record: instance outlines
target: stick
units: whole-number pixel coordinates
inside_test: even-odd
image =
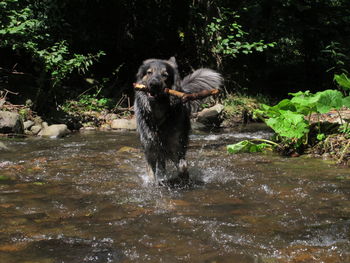
[[[213,95],[219,94],[220,90],[216,89],[208,90],[204,90],[200,92],[196,93],[186,93],[170,89],[166,88],[165,90],[164,88],[164,93],[180,98],[185,102],[187,101],[194,100],[202,99]],[[145,91],[148,92],[149,90],[145,85],[137,83],[133,83],[134,89],[141,91]]]

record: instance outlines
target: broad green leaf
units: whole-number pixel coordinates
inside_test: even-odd
[[[270,145],[266,143],[262,143],[258,144],[253,143],[247,140],[245,140],[235,144],[227,145],[227,149],[228,153],[234,154],[239,153],[249,153],[260,152],[267,147],[270,147]]]
[[[309,126],[306,120],[305,119],[303,114],[296,113],[288,110],[284,111],[280,110],[281,115],[277,117],[268,119],[266,122],[267,125],[272,128],[275,132],[281,136],[283,136],[289,138],[298,138],[298,139],[302,137],[309,132]]]
[[[290,102],[292,101],[288,99],[284,99],[281,101],[276,105],[271,108],[274,110],[289,110],[294,111],[295,109],[295,104],[294,106],[292,102]]]
[[[305,96],[307,97],[311,95],[311,93],[308,89],[307,91],[299,91],[295,93],[288,93],[288,95],[290,95],[294,97]]]
[[[350,80],[346,74],[344,73],[343,73],[339,75],[336,74],[334,75],[334,79],[340,87],[344,89],[345,90],[350,90]]]
[[[324,90],[326,91],[318,92],[319,98],[316,104],[317,110],[320,113],[326,113],[330,111],[332,109],[340,109],[343,105],[343,96],[341,92],[337,90]]]
[[[297,112],[302,114],[307,115],[313,112],[316,112],[316,104],[319,98],[318,94],[313,94],[308,91],[302,92],[301,90],[300,92],[294,93],[290,93],[290,95],[294,96],[291,100],[291,101],[295,106]]]
[[[342,105],[348,108],[350,108],[350,96],[346,96],[348,97],[344,97],[342,100]]]

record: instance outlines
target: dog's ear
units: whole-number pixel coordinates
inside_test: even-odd
[[[146,66],[145,65],[141,65],[138,70],[137,74],[136,75],[137,81],[140,81],[144,75],[146,70]]]
[[[177,64],[176,60],[174,56],[172,56],[167,62],[175,68],[179,67],[177,65]]]

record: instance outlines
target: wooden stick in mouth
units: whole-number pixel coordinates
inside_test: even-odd
[[[196,93],[186,93],[170,89],[167,88],[163,91],[167,94],[180,98],[185,102],[192,100],[197,100],[207,98],[205,97],[216,95],[220,93],[220,90],[216,89],[208,90],[204,90],[200,92]],[[149,90],[145,85],[138,83],[134,83],[133,85],[135,90],[148,92]]]

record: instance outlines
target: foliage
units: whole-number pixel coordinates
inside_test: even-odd
[[[99,51],[96,55],[90,54],[85,55],[79,54],[70,54],[69,48],[65,40],[60,42],[53,45],[43,50],[34,50],[35,54],[40,58],[43,63],[45,72],[49,73],[51,75],[54,87],[60,84],[76,69],[79,73],[85,74],[88,70],[89,67],[103,55],[105,55],[104,51]]]
[[[340,132],[348,137],[350,136],[350,127],[349,122],[347,122],[345,123],[341,125],[340,124],[339,130]]]
[[[339,71],[346,72],[348,71],[344,68],[346,63],[345,61],[348,59],[346,53],[346,49],[342,46],[340,42],[335,41],[331,41],[329,45],[326,46],[324,50],[320,51],[325,54],[329,57],[332,62],[331,67],[326,71]]]
[[[248,42],[246,39],[248,34],[237,21],[240,17],[237,13],[229,9],[222,9],[220,17],[213,17],[211,22],[207,25],[206,32],[209,39],[209,43],[211,48],[211,52],[217,57],[220,56],[219,61],[221,61],[225,57],[229,57],[236,58],[238,54],[243,54],[247,55],[253,53],[254,51],[261,52],[270,47],[274,47],[276,43],[265,43],[261,40],[256,42]]]
[[[261,151],[268,149],[266,148],[271,148],[271,144],[265,142],[257,144],[252,142],[248,140],[244,140],[235,144],[227,145],[227,152],[232,154],[243,153],[248,153],[263,152]]]
[[[59,3],[55,1],[47,1],[47,6],[36,1],[5,0],[1,2],[0,6],[2,10],[0,17],[0,36],[2,40],[0,43],[0,48],[10,48],[17,52],[23,56],[30,55],[38,75],[40,76],[38,83],[41,89],[45,89],[45,83],[49,80],[51,88],[57,87],[72,74],[75,70],[81,74],[85,74],[89,68],[96,61],[106,53],[99,51],[94,54],[89,53],[85,54],[76,53],[71,51],[68,41],[55,34],[61,28],[64,21],[58,17],[58,21],[49,14],[60,9]]]
[[[62,106],[62,110],[68,113],[82,113],[90,111],[95,111],[100,112],[107,109],[111,109],[114,105],[114,101],[111,99],[106,98],[102,98],[99,96],[99,92],[92,95],[88,94],[84,94],[80,96],[77,100],[69,100],[65,102]]]
[[[279,112],[278,116],[272,117],[267,120],[266,119],[266,124],[270,127],[282,137],[286,137],[292,139],[299,139],[309,132],[308,125],[308,124],[304,118],[305,117],[301,114],[296,113],[289,110],[285,111],[283,110],[279,110]]]
[[[236,21],[241,17],[237,13],[232,11],[228,9],[224,9],[220,17],[213,17],[212,20],[207,27],[207,33],[209,36],[212,47],[212,51],[213,53],[231,56],[235,58],[239,54],[250,54],[254,51],[262,52],[269,47],[274,47],[276,43],[271,43],[265,44],[262,40],[255,42],[250,43],[245,41],[245,37],[249,34],[243,30],[241,25]]]
[[[348,0],[262,1],[255,0],[247,1],[208,0],[198,1],[174,1],[156,0],[142,1],[130,0],[110,1],[92,0],[88,2],[63,0],[2,0],[0,4],[0,83],[6,83],[4,88],[15,87],[14,91],[36,102],[40,101],[61,102],[67,97],[71,98],[84,91],[86,87],[82,76],[100,80],[111,73],[117,65],[124,65],[119,74],[112,79],[104,89],[104,94],[109,97],[132,93],[130,86],[140,63],[149,57],[166,58],[176,54],[182,77],[197,67],[218,67],[225,79],[227,93],[247,91],[250,95],[260,93],[276,97],[286,96],[290,92],[309,90],[314,93],[325,88],[333,88],[333,74],[347,73],[350,60],[350,40],[346,36],[350,34],[350,8]],[[21,80],[22,76],[33,77],[29,84]]]
[[[242,94],[228,94],[223,100],[222,102],[224,106],[224,110],[225,118],[227,119],[231,119],[236,117],[241,118],[243,114],[243,119],[252,119],[253,115],[253,112],[258,109],[259,109],[261,103],[265,103],[263,104],[269,103],[270,99],[266,96],[260,95],[254,96],[250,96]]]
[[[339,110],[343,107],[350,107],[350,96],[344,97],[340,91],[334,90],[325,90],[314,94],[308,91],[303,92],[291,93],[292,99],[284,99],[274,106],[262,105],[260,110],[255,111],[256,116],[262,118],[266,123],[270,127],[276,132],[278,138],[282,143],[293,144],[296,149],[308,143],[311,126],[309,119],[312,113],[321,114],[329,112],[331,110]],[[318,131],[316,135],[317,140],[322,140],[326,138],[326,136],[321,130],[321,126],[318,124]]]
[[[281,143],[280,149],[286,148],[284,146],[292,147],[296,151],[300,151],[302,147],[310,141],[310,133],[313,127],[310,122],[311,114],[322,114],[327,113],[332,110],[338,111],[344,107],[350,108],[350,96],[344,96],[339,90],[325,90],[313,94],[310,91],[291,93],[292,99],[284,99],[274,106],[269,106],[265,104],[262,104],[260,109],[254,111],[255,117],[259,118],[265,121],[265,123],[275,131],[276,135],[275,139]],[[250,151],[250,145],[245,141],[238,144],[228,146],[228,151],[232,153]],[[321,125],[319,122],[317,126],[316,141],[321,141],[327,138],[326,133],[321,129]],[[349,123],[345,122],[339,128],[339,132],[345,134],[349,134]],[[342,75],[341,80],[347,80],[346,76]],[[255,151],[255,147],[251,147],[252,151]],[[335,79],[339,79],[339,77],[335,77]]]
[[[340,74],[335,74],[334,77],[334,81],[336,81],[336,82],[340,87],[342,89],[346,92],[349,92],[350,90],[350,80],[348,76],[344,73]]]
[[[309,129],[308,130],[309,123],[306,117],[313,113],[318,113],[320,114],[329,112],[332,109],[338,110],[344,106],[349,107],[350,97],[344,97],[341,92],[334,90],[326,90],[313,94],[308,91],[304,92],[290,93],[293,97],[291,100],[285,99],[274,106],[262,105],[262,109],[255,112],[259,116],[267,116],[266,122],[276,133],[283,137],[286,137],[290,139],[299,139],[308,133]]]

